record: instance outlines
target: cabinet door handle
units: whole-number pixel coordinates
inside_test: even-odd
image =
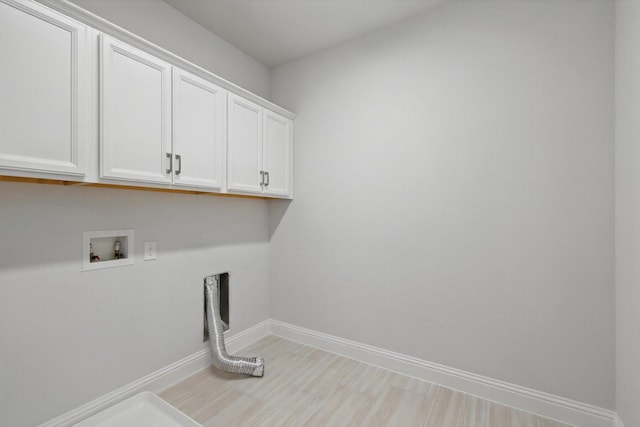
[[[260,171],[261,178],[260,185],[262,187],[266,186],[265,185],[265,173],[264,171]]]
[[[270,182],[270,179],[269,172],[264,172],[265,176],[266,176],[266,180],[265,187],[268,187]]]
[[[165,170],[167,174],[171,174],[173,169],[173,157],[171,153],[166,153],[166,156],[169,160],[169,168]]]
[[[182,163],[181,159],[181,155],[175,155],[177,166],[175,174],[180,176]]]

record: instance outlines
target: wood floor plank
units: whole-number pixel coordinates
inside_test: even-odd
[[[261,378],[242,376],[217,371],[211,366],[160,392],[162,398],[206,427],[239,426],[281,427],[370,426],[476,427],[569,427],[568,425],[380,368],[273,336],[269,336],[244,349],[242,355],[261,355],[265,361],[265,375]]]

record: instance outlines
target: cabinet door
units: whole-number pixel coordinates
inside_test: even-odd
[[[173,68],[173,126],[174,184],[182,186],[199,187],[220,190],[225,186],[226,146],[226,91],[200,78],[184,71]]]
[[[90,94],[87,82],[90,74],[87,33],[87,27],[34,2],[2,0],[0,4],[0,131],[0,173],[4,170],[20,171],[27,175],[40,172],[77,176],[85,175],[84,147],[86,127],[84,113],[86,109],[86,96]]]
[[[228,107],[228,189],[237,192],[262,194],[261,176],[262,166],[262,129],[263,111],[262,107],[235,95],[229,94]]]
[[[292,178],[293,160],[292,156],[293,144],[293,121],[265,109],[264,136],[264,145],[263,166],[268,175],[267,176],[264,194],[283,197],[292,197]]]
[[[170,153],[171,123],[171,66],[155,57],[123,43],[102,35],[100,56],[101,84],[100,88],[101,102],[101,135],[100,146],[102,178],[158,183],[170,183],[171,179]]]

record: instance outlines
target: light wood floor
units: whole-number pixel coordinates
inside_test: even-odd
[[[567,425],[386,370],[276,337],[269,336],[244,349],[240,354],[250,356],[263,355],[265,362],[265,376],[261,378],[239,376],[216,371],[212,367],[201,371],[160,393],[162,398],[205,426],[399,426],[464,427],[567,427]]]

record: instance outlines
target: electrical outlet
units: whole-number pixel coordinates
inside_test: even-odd
[[[155,260],[157,259],[157,242],[153,241],[149,241],[151,242],[144,242],[144,261]]]

